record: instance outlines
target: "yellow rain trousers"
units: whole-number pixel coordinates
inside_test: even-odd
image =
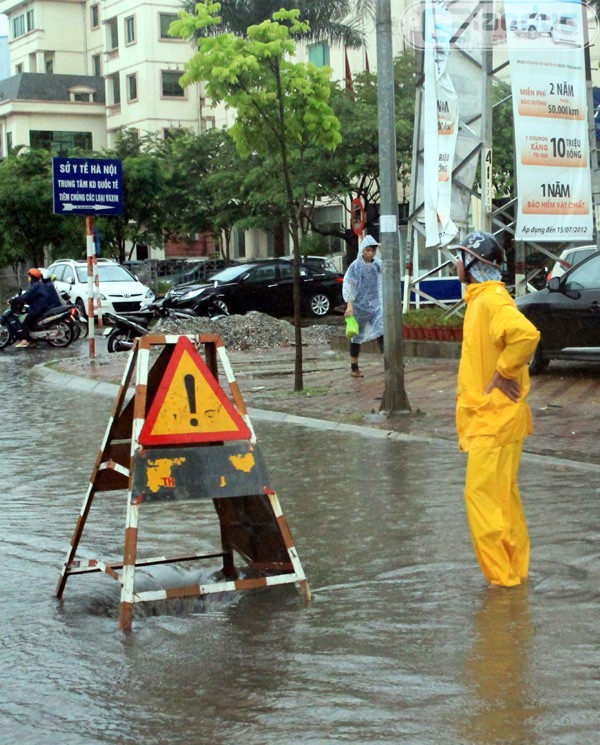
[[[467,309],[464,322],[463,343],[458,378],[456,421],[460,447],[468,453],[465,493],[466,510],[476,554],[484,575],[494,585],[515,586],[527,577],[529,560],[529,539],[517,481],[523,440],[533,431],[531,413],[526,400],[530,385],[527,367],[539,340],[539,331],[519,312],[502,282],[489,281],[478,284],[468,284],[465,294]],[[489,394],[484,393],[496,370],[504,377],[518,380],[520,387],[520,399],[516,404],[495,387]]]

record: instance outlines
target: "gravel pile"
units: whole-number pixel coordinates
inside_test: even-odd
[[[226,348],[239,350],[256,349],[267,349],[294,345],[294,327],[290,322],[255,311],[242,315],[234,315],[215,320],[200,317],[182,320],[164,319],[154,328],[156,332],[168,334],[192,334],[213,333],[222,336]],[[302,340],[304,344],[327,346],[332,338],[343,333],[337,325],[314,325],[302,329]]]

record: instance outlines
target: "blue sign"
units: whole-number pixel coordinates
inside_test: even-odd
[[[111,216],[123,214],[124,209],[122,165],[121,160],[73,158],[63,158],[55,157],[53,161],[53,180],[54,214]]]

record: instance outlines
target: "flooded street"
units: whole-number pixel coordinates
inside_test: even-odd
[[[318,745],[325,743],[439,745],[506,743],[513,745],[576,745],[598,742],[600,729],[600,467],[525,455],[520,482],[533,546],[529,585],[510,590],[488,589],[474,558],[463,506],[464,458],[452,444],[384,440],[377,432],[339,433],[254,420],[259,441],[315,598],[309,607],[292,587],[152,605],[137,614],[130,636],[118,631],[118,583],[102,575],[70,577],[61,603],[53,597],[56,583],[113,403],[111,398],[46,385],[28,375],[30,364],[74,353],[70,350],[10,350],[0,354],[1,532],[0,745],[141,745]],[[139,557],[219,550],[218,522],[211,502],[147,505],[140,510]],[[126,494],[114,491],[96,496],[79,554],[118,561],[122,558]],[[219,565],[198,568],[155,567],[138,572],[149,589],[208,574]]]

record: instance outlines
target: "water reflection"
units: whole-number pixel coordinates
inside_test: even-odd
[[[532,724],[534,717],[539,711],[530,697],[530,687],[528,683],[530,644],[533,631],[531,622],[527,584],[513,588],[489,588],[484,591],[481,604],[475,616],[473,628],[474,636],[472,647],[465,662],[464,679],[469,690],[464,732],[465,741],[481,745],[504,743],[532,743],[536,741]]]

